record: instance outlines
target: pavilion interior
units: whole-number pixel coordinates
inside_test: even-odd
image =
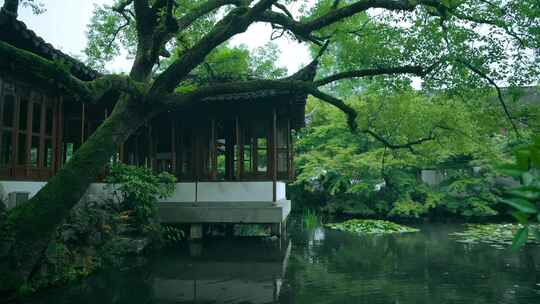
[[[203,101],[195,107],[163,113],[147,122],[123,144],[119,146],[117,155],[110,160],[151,168],[157,172],[167,171],[175,175],[180,182],[205,181],[232,181],[291,180],[294,174],[292,164],[293,130],[303,126],[305,100],[290,94],[267,93],[260,96],[230,96],[215,100]],[[0,78],[0,178],[12,180],[46,180],[67,161],[108,115],[112,106],[88,105],[65,99],[47,91],[39,90],[5,78]]]

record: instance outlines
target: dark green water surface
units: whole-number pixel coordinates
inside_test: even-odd
[[[528,247],[517,252],[496,249],[483,245],[461,244],[449,238],[448,233],[463,229],[460,225],[431,224],[420,226],[422,233],[385,236],[362,236],[320,228],[306,229],[290,226],[288,239],[279,241],[245,239],[235,240],[211,240],[161,252],[150,259],[146,265],[132,270],[102,272],[88,279],[69,286],[40,293],[24,303],[128,303],[132,304],[143,303],[299,303],[387,304],[452,303],[483,304],[506,303],[540,303],[540,248]]]

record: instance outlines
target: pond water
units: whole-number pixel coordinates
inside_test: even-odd
[[[304,229],[298,225],[290,227],[288,238],[277,241],[255,239],[227,240],[214,240],[187,245],[183,248],[168,249],[151,258],[146,265],[132,270],[103,272],[73,285],[43,292],[24,303],[194,303],[282,303],[343,303],[390,304],[449,303],[485,304],[502,303],[540,303],[540,248],[528,247],[517,252],[496,249],[483,245],[461,244],[449,238],[448,233],[462,230],[462,225],[446,224],[419,225],[420,233],[380,236],[361,236],[322,228]]]

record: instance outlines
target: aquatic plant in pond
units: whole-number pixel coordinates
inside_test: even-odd
[[[303,211],[302,219],[302,223],[305,228],[312,229],[318,227],[321,223],[322,222],[320,217],[316,212],[311,210],[312,209],[307,209]]]
[[[504,249],[512,245],[514,240],[516,237],[516,232],[522,230],[524,225],[518,224],[467,224],[466,229],[462,232],[455,232],[450,234],[450,236],[459,242],[471,244],[486,244],[498,249]],[[530,244],[540,244],[540,242],[531,233],[526,242]],[[538,229],[538,225],[534,225],[531,224],[532,228]]]
[[[353,219],[340,223],[334,223],[326,224],[325,226],[332,229],[356,233],[367,234],[379,234],[402,233],[417,232],[421,230],[414,228],[397,224],[389,221],[380,220]]]

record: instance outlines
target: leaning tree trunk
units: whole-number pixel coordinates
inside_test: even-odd
[[[80,148],[69,162],[63,167],[48,182],[32,199],[11,211],[8,216],[6,226],[12,241],[8,249],[0,259],[0,299],[14,292],[31,277],[57,228],[62,221],[69,213],[73,206],[77,204],[88,188],[89,184],[93,182],[116,151],[119,144],[123,143],[144,121],[149,114],[141,103],[126,96],[122,96],[111,114],[96,131]]]

